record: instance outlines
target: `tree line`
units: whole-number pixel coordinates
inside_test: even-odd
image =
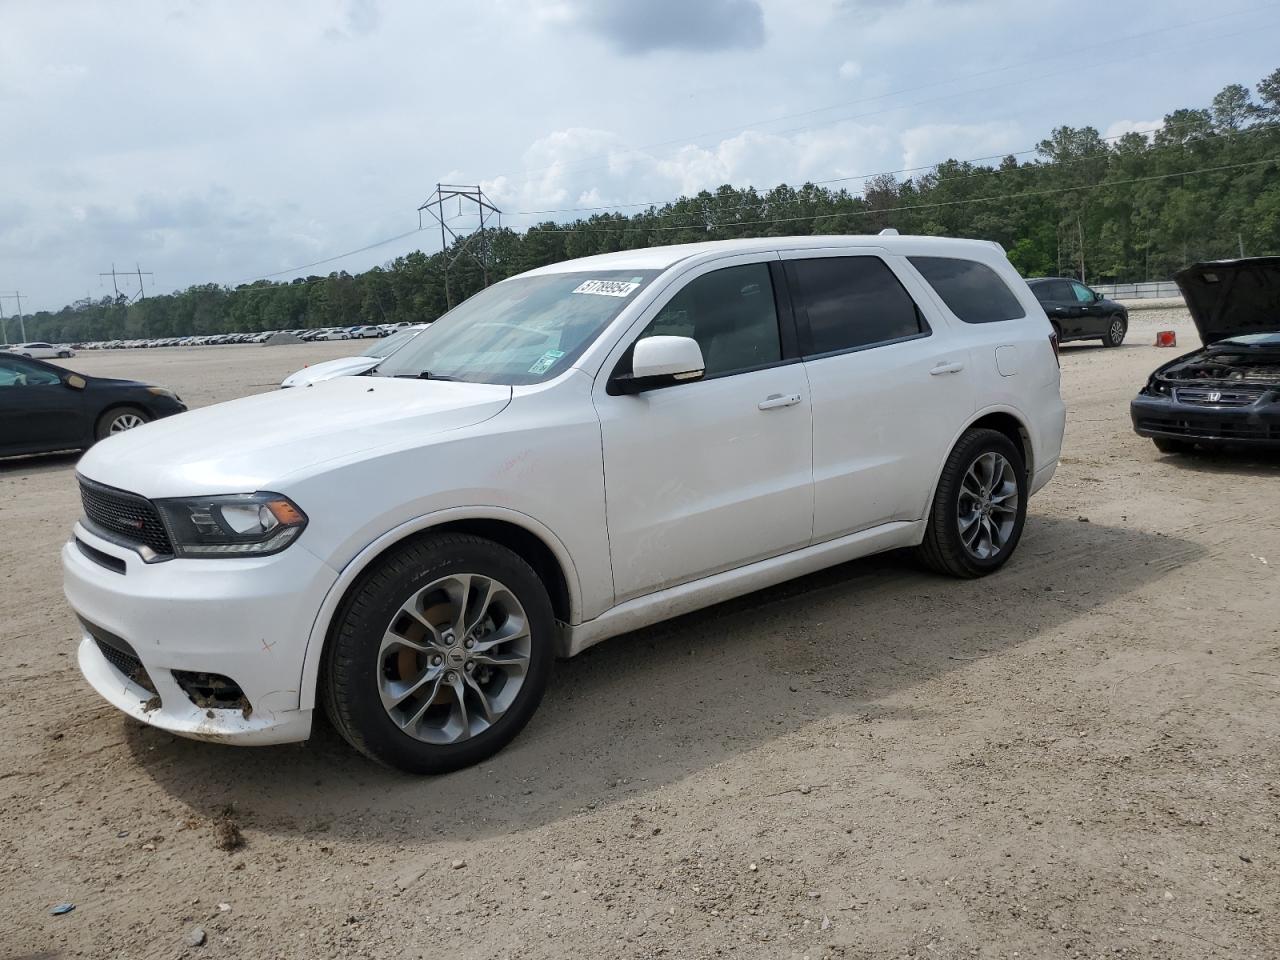
[[[1166,279],[1183,265],[1203,259],[1280,253],[1280,72],[1279,68],[1251,89],[1238,83],[1225,87],[1206,108],[1180,109],[1166,116],[1158,131],[1105,138],[1094,127],[1058,127],[1024,160],[1013,154],[992,165],[951,159],[919,175],[902,179],[886,174],[866,181],[859,192],[831,184],[780,185],[768,191],[726,185],[632,214],[604,213],[569,222],[545,221],[522,231],[490,230],[468,248],[484,252],[487,270],[455,244],[448,255],[413,252],[361,273],[336,272],[281,282],[264,280],[232,287],[211,283],[141,300],[86,300],[27,318],[27,336],[33,340],[72,342],[431,320],[490,282],[533,268],[580,256],[673,243],[761,236],[872,233],[891,226],[903,233],[983,238],[1001,243],[1024,276],[1068,275],[1093,283]]]

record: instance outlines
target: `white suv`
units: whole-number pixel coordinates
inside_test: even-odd
[[[744,240],[632,250],[544,267],[490,286],[443,317],[368,375],[253,396],[148,424],[93,446],[78,466],[85,513],[63,553],[66,595],[83,624],[79,667],[102,696],[133,717],[178,734],[225,742],[270,743],[305,739],[318,703],[352,745],[377,760],[414,772],[441,772],[479,761],[512,740],[537,708],[554,659],[639,627],[863,555],[910,546],[939,571],[967,578],[991,573],[1011,557],[1022,531],[1029,496],[1050,480],[1058,459],[1065,417],[1051,324],[996,244],[938,238],[817,236]]]

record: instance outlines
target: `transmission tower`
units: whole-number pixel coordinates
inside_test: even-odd
[[[437,183],[436,190],[418,209],[420,230],[423,225],[422,212],[426,211],[439,225],[444,263],[446,303],[449,309],[453,307],[450,279],[453,267],[464,255],[475,261],[481,268],[484,287],[489,283],[489,259],[491,251],[491,225],[496,221],[497,228],[501,230],[501,211],[491,203],[479,186],[450,185]],[[465,235],[454,230],[450,223],[462,216],[464,204],[475,206],[479,216],[479,228]],[[458,215],[450,218],[446,216],[445,203],[457,199]]]
[[[152,272],[141,271],[140,266],[135,263],[135,271],[117,271],[113,263],[110,272],[102,272],[98,275],[103,278],[108,276],[112,278],[115,301],[119,302],[122,295],[119,289],[117,277],[121,278],[136,275],[139,283],[139,290],[137,294],[129,296],[127,300],[131,302],[135,299],[145,299],[145,291],[143,285],[143,276],[154,276]]]
[[[21,295],[19,291],[14,291],[13,293],[5,294],[0,294],[0,302],[7,298],[16,300],[17,306],[17,316],[20,326],[20,334],[22,342],[26,342],[25,325],[25,321],[21,305]],[[7,344],[7,329],[3,335]],[[0,311],[0,321],[4,316]]]

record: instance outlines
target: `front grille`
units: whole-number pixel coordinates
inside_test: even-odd
[[[173,550],[169,537],[157,511],[150,501],[138,495],[92,482],[80,477],[79,481],[84,514],[89,526],[105,534],[110,538],[137,547],[146,547],[158,556],[172,556]]]
[[[1143,416],[1138,419],[1137,428],[1160,433],[1201,439],[1234,440],[1269,440],[1280,441],[1280,423],[1270,424],[1265,422],[1237,419],[1203,417],[1153,416]]]
[[[1249,406],[1257,402],[1267,391],[1263,389],[1246,389],[1214,390],[1202,388],[1181,388],[1176,391],[1176,399],[1184,403],[1215,406]]]

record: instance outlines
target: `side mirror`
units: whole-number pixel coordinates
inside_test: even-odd
[[[655,336],[638,340],[632,350],[632,373],[614,378],[611,382],[612,392],[623,393],[636,393],[649,389],[701,377],[706,367],[698,343],[693,338],[674,336]]]
[[[1102,293],[1095,290],[1093,293],[1093,298],[1095,302],[1100,301],[1104,298]]]
[[[87,384],[84,378],[77,374],[72,373],[65,377],[63,382],[69,388],[77,390],[84,390]]]

